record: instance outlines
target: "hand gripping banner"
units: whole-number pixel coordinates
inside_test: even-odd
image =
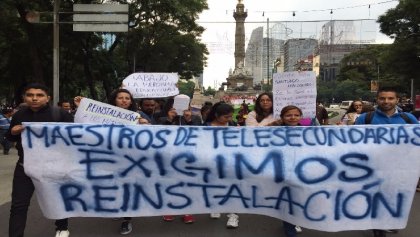
[[[98,217],[151,216],[176,214],[223,213],[252,213],[275,217],[308,228],[326,231],[335,231],[361,229],[398,229],[406,226],[419,175],[420,159],[420,125],[410,125],[293,127],[198,127],[72,124],[44,123],[27,123],[22,135],[25,157],[25,171],[33,179],[41,209],[47,218],[58,219],[68,217]]]

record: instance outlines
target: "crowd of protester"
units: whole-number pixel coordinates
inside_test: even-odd
[[[273,115],[273,95],[269,93],[262,93],[258,97],[250,96],[224,96],[220,102],[214,104],[207,102],[202,105],[200,115],[193,114],[190,108],[185,110],[179,115],[173,106],[174,102],[173,98],[143,98],[135,101],[130,91],[118,88],[112,94],[109,104],[128,110],[139,112],[141,117],[137,123],[153,125],[210,126],[302,126],[302,110],[294,105],[285,106],[281,111],[279,119]],[[9,237],[23,236],[25,226],[27,211],[34,188],[31,180],[23,172],[23,152],[20,142],[20,133],[23,129],[21,123],[27,121],[35,121],[32,114],[43,114],[42,122],[56,121],[49,113],[54,107],[49,105],[48,91],[45,86],[34,84],[27,87],[24,95],[25,103],[18,106],[2,106],[0,120],[0,141],[3,147],[3,154],[8,155],[14,141],[19,152],[19,161],[16,167],[13,184],[12,202],[9,227]],[[400,114],[406,114],[412,123],[418,123],[420,116],[414,112],[413,114],[403,112],[397,105],[398,99],[393,90],[378,92],[378,108],[362,104],[362,100],[354,100],[338,125],[366,124],[366,114],[375,115],[370,123],[374,124],[389,123],[409,123],[401,119]],[[61,108],[62,118],[57,121],[62,122],[72,121],[82,97],[77,96],[72,100],[62,100],[57,104]],[[56,237],[68,237],[70,233],[67,227],[67,219],[56,220]],[[316,113],[317,125],[328,125],[328,114],[323,106],[317,103]],[[302,231],[300,227],[284,221],[284,234],[288,237],[295,237],[297,233]],[[131,217],[124,217],[120,227],[120,233],[125,235],[133,231]],[[226,228],[237,228],[239,224],[239,216],[235,213],[228,213]],[[238,113],[234,120],[234,108],[228,102],[233,100],[243,100]],[[184,223],[190,224],[195,222],[194,215],[186,214],[182,216]],[[374,237],[385,237],[386,230],[374,230]],[[255,109],[251,111],[246,100],[251,100],[255,102]],[[174,221],[174,216],[166,215],[162,217],[164,221]],[[221,218],[221,213],[211,213],[210,218]],[[388,93],[386,98],[382,98],[380,93]],[[39,99],[42,104],[32,102]],[[386,118],[392,118],[389,122]],[[389,102],[390,96],[393,101]]]

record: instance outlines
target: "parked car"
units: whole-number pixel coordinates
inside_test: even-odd
[[[346,100],[348,101],[343,101],[341,102],[339,107],[342,109],[346,109],[347,110],[349,108],[353,101],[351,100]]]
[[[340,107],[340,105],[338,104],[330,104],[328,108],[331,109],[339,109]]]

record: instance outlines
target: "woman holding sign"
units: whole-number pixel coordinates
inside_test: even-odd
[[[274,118],[273,115],[273,95],[270,93],[263,93],[258,96],[258,97],[255,103],[255,110],[248,113],[245,123],[246,126],[269,126],[278,125],[280,121]]]
[[[137,106],[132,95],[128,90],[121,88],[114,90],[109,99],[109,104],[124,109],[132,111],[137,112]],[[126,235],[132,232],[132,228],[131,217],[124,217],[124,221],[121,223],[120,230],[120,234]],[[78,107],[83,97],[79,96],[78,96],[74,98],[74,104]],[[149,124],[149,122],[145,119],[140,117],[138,121],[139,124]]]
[[[265,113],[267,114],[268,108],[271,108],[271,114],[268,114],[265,118],[265,123],[264,120],[260,120],[260,124],[256,125],[251,120],[250,124],[247,118],[247,126],[271,126],[275,125],[284,126],[301,126],[300,122],[302,115],[301,109],[295,106],[291,105],[284,107],[281,111],[280,116],[280,120],[275,120],[272,116],[272,96],[270,97],[271,94],[264,93],[259,96],[256,103],[256,107],[255,111],[258,115],[257,108],[257,104],[261,108],[258,110],[266,111]],[[300,227],[284,221],[284,232],[287,237],[296,237],[298,231],[300,232],[302,231]]]
[[[281,111],[280,116],[281,119],[280,126],[301,126],[300,121],[302,117],[302,110],[296,106],[292,105],[289,105],[284,107]],[[292,224],[288,222],[285,221],[283,222],[285,235],[288,237],[296,237],[297,233],[297,231],[301,232],[302,231],[300,227]]]
[[[110,104],[118,107],[132,111],[137,111],[137,106],[132,95],[128,90],[119,88],[121,89],[119,89],[115,90],[111,95],[109,101]],[[124,217],[120,227],[120,234],[124,235],[128,234],[132,232],[132,228],[131,217]],[[139,118],[139,124],[148,124],[148,121],[143,118]]]
[[[116,106],[120,108],[126,109],[132,111],[137,111],[137,106],[132,95],[128,90],[120,88],[120,89],[115,90],[111,95],[109,100],[109,104]]]
[[[287,105],[289,106],[285,106],[281,111],[280,116],[281,119],[280,126],[301,126],[300,122],[302,115],[302,110],[296,106],[292,105]]]
[[[215,104],[214,104],[211,109],[204,123],[205,126],[237,126],[237,125],[232,119],[233,114],[234,110],[232,106],[223,102],[219,102]]]
[[[161,116],[158,120],[158,124],[165,125],[170,125],[191,126],[189,125],[196,126],[201,125],[201,120],[199,119],[192,119],[193,117],[191,110],[187,109],[183,111],[183,116],[179,116],[176,111],[176,108],[174,108],[174,103],[176,99],[169,98],[166,103],[162,112],[166,112],[166,116]],[[195,222],[195,220],[194,216],[189,214],[185,214],[182,219],[185,224],[190,224]],[[163,220],[167,222],[175,221],[175,217],[172,215],[164,215]],[[188,100],[189,102],[189,97]]]
[[[234,110],[232,106],[223,102],[219,102],[215,104],[214,104],[209,113],[204,124],[206,126],[237,126],[237,124],[236,123],[232,121],[232,118]],[[239,216],[234,213],[230,213],[227,215],[228,219],[227,224],[227,228],[237,228],[239,225]],[[216,219],[220,218],[220,213],[212,213],[211,212],[210,217]]]

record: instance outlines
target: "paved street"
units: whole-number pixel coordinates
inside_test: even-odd
[[[284,236],[281,226],[282,222],[276,219],[268,217],[256,215],[240,215],[240,225],[239,229],[229,230],[225,228],[226,220],[226,215],[221,219],[216,220],[210,219],[208,215],[196,215],[197,222],[189,225],[183,224],[180,218],[171,223],[166,223],[161,220],[161,217],[146,217],[133,219],[134,231],[127,236],[144,236],[151,237],[155,236],[164,237],[168,236],[190,237],[194,236],[207,237],[240,237],[260,236],[265,237],[277,237]],[[16,151],[14,149],[9,156],[0,155],[0,237],[6,237],[10,206],[10,199],[12,176],[14,165],[17,159]],[[71,237],[96,237],[121,236],[118,232],[120,221],[102,218],[71,218],[70,223]],[[26,237],[43,237],[54,236],[54,229],[53,221],[44,218],[34,197],[31,205],[28,218],[26,232]],[[420,215],[418,210],[420,210],[420,193],[417,193],[415,199],[407,228],[401,231],[397,234],[389,234],[390,237],[418,237],[420,229]],[[353,231],[333,233],[329,233],[305,229],[299,236],[304,237],[372,237],[371,231]]]

